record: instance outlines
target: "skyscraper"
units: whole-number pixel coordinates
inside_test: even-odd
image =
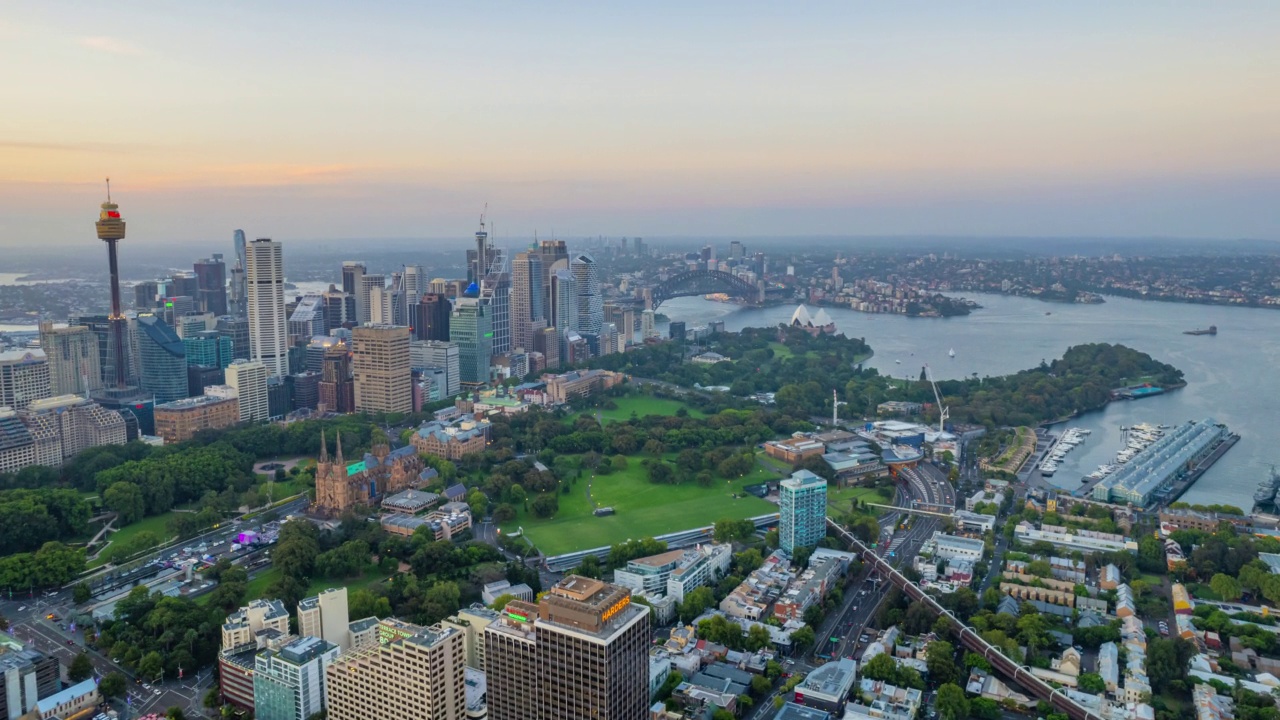
[[[251,358],[251,347],[248,317],[227,315],[217,318],[215,330],[218,334],[230,338],[232,342],[232,358],[243,359],[247,360]]]
[[[356,297],[356,304],[359,324],[365,324],[371,322],[371,301],[370,296],[373,288],[383,289],[386,285],[386,277],[380,274],[366,274],[360,276]]]
[[[354,412],[354,389],[351,377],[351,362],[348,345],[341,343],[329,347],[324,357],[319,385],[319,403],[325,411],[343,413]]]
[[[334,644],[344,651],[350,648],[350,637],[348,619],[348,596],[346,587],[327,588],[315,596],[305,598],[299,602],[297,609],[299,635],[318,637]]]
[[[745,255],[745,250],[741,241],[734,240],[730,242],[729,259],[742,259]]]
[[[329,720],[369,720],[373,718],[394,718],[398,720],[466,720],[467,714],[464,641],[462,631],[437,625],[429,628],[397,622],[386,642],[341,657],[328,668],[326,676],[326,709]]]
[[[352,331],[353,345],[352,362],[355,405],[355,412],[396,412],[407,413],[412,411],[412,397],[410,355],[410,334],[408,326],[370,325],[356,328]]]
[[[597,720],[642,720],[649,705],[648,668],[649,620],[648,607],[631,603],[631,593],[626,588],[571,574],[548,591],[537,604],[514,599],[504,608],[505,616],[485,627],[485,662],[490,720],[559,720],[563,718],[593,718]]]
[[[323,335],[328,333],[325,298],[319,294],[309,294],[304,296],[298,302],[288,320],[288,332],[292,343],[297,339],[305,340],[317,335]]]
[[[781,481],[779,491],[779,547],[789,555],[798,547],[813,547],[826,535],[826,503],[827,481],[807,470],[797,470],[791,477]]]
[[[348,322],[355,323],[356,319],[355,299],[354,295],[338,290],[335,285],[331,284],[323,296],[324,302],[325,330],[326,334]]]
[[[426,291],[428,281],[423,267],[419,265],[404,265],[402,273],[402,292],[400,300],[402,304],[401,324],[412,325],[415,307],[421,300],[422,296]]]
[[[544,319],[544,293],[541,254],[534,251],[526,251],[516,255],[512,265],[511,312],[512,347],[528,350],[532,348],[532,329],[535,322]]]
[[[102,387],[101,369],[98,340],[94,333],[86,326],[73,326],[55,329],[50,321],[39,323],[41,348],[48,357],[52,396],[69,395],[83,395]]]
[[[585,333],[598,334],[603,324],[603,300],[600,287],[599,271],[595,261],[589,254],[583,253],[574,257],[570,264],[570,269],[576,283],[577,299],[578,330]]]
[[[365,308],[361,300],[362,280],[366,270],[365,264],[361,261],[344,261],[342,268],[342,291],[354,298],[355,315],[347,319],[353,322],[358,323],[363,322],[359,319],[364,316]]]
[[[490,308],[478,295],[478,288],[472,283],[468,293],[455,301],[450,319],[450,341],[458,345],[461,383],[479,385],[489,382],[493,335]]]
[[[165,403],[188,397],[187,363],[183,341],[171,327],[159,316],[147,313],[138,314],[133,323],[133,341],[137,352],[139,384],[143,391],[153,394],[157,403]]]
[[[413,306],[414,312],[411,322],[416,338],[420,340],[447,341],[449,337],[449,320],[451,312],[451,303],[446,295],[438,293],[427,293],[422,296],[421,302]]]
[[[228,313],[238,316],[243,316],[247,314],[246,300],[247,296],[246,278],[245,274],[247,265],[245,232],[238,229],[233,232],[233,246],[236,260],[234,266],[229,270],[230,286],[228,304]]]
[[[240,421],[264,421],[270,418],[267,380],[269,373],[267,367],[260,361],[235,360],[225,370],[226,384],[234,389],[239,403]]]
[[[196,276],[198,308],[203,312],[209,312],[217,316],[225,315],[228,310],[228,299],[226,283],[226,267],[219,254],[210,259],[201,259],[194,264],[194,271]]]
[[[512,349],[510,301],[511,286],[509,273],[499,272],[486,275],[482,286],[482,298],[489,306],[489,312],[492,323],[492,355],[509,353]]]
[[[561,334],[565,331],[578,329],[578,297],[576,281],[571,273],[566,269],[556,270],[551,276],[550,285],[548,315],[549,321]]]
[[[284,275],[281,243],[264,238],[260,238],[248,244],[246,250],[248,262],[246,276],[251,357],[262,362],[272,376],[282,377],[288,374],[288,334],[284,295]]]
[[[460,362],[459,346],[455,343],[447,341],[422,340],[413,342],[410,347],[411,364],[414,369],[438,369],[444,371],[444,386],[441,392],[442,399],[456,395],[461,391]]]

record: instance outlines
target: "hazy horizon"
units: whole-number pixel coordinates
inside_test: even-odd
[[[470,237],[486,202],[499,237],[792,238],[1159,238],[1280,240],[1280,73],[1280,4],[1257,2],[1178,7],[1149,1],[1117,6],[962,5],[860,6],[826,2],[792,7],[736,3],[617,6],[379,3],[365,8],[321,0],[301,8],[241,2],[195,5],[123,0],[105,6],[60,2],[14,5],[0,21],[0,55],[13,69],[0,122],[0,246],[87,247],[108,175],[136,247],[222,243],[232,229],[300,244],[389,237],[429,242]]]

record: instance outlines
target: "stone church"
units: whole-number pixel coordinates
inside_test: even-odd
[[[340,433],[337,438],[335,457],[330,459],[322,430],[322,445],[316,468],[316,497],[313,509],[318,514],[333,517],[359,505],[373,508],[386,496],[408,488],[423,470],[424,465],[415,448],[410,445],[393,451],[385,444],[376,444],[360,461],[349,464],[344,461]]]

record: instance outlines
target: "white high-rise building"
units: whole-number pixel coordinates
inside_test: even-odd
[[[246,245],[246,283],[251,357],[265,365],[271,375],[282,378],[288,374],[288,333],[284,294],[284,276],[281,244],[268,239],[258,239]],[[243,415],[245,404],[242,399],[241,410]]]
[[[226,384],[235,390],[239,404],[240,422],[269,420],[269,411],[267,381],[269,374],[267,367],[260,361],[235,360],[225,370]]]

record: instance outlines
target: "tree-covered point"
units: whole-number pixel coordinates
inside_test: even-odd
[[[747,328],[737,333],[719,333],[709,340],[708,347],[731,360],[713,364],[685,362],[686,346],[681,343],[659,343],[632,352],[604,356],[590,361],[590,366],[628,373],[635,376],[691,387],[695,384],[706,386],[730,386],[732,395],[745,396],[757,392],[772,392],[787,384],[815,381],[828,388],[841,386],[860,373],[860,363],[870,355],[871,349],[863,339],[821,334],[815,337],[797,328]]]
[[[849,404],[847,412],[875,417],[878,404],[892,399],[932,405],[936,402],[932,385],[922,376],[913,380],[891,378],[861,364],[872,352],[864,339],[824,335],[813,336],[792,328],[748,328],[739,333],[720,333],[708,340],[708,348],[732,359],[715,364],[689,363],[684,343],[660,343],[626,354],[611,355],[592,360],[590,365],[688,387],[714,385],[730,387],[730,395],[742,397],[758,392],[774,392],[778,411],[801,419],[831,412],[831,388],[843,389],[841,401]],[[1101,408],[1109,402],[1112,389],[1145,381],[1167,388],[1183,384],[1183,372],[1142,352],[1122,345],[1099,343],[1069,347],[1063,357],[1011,375],[938,381],[938,386],[953,420],[992,426],[1031,425]],[[936,417],[936,409],[929,409],[923,418]]]

